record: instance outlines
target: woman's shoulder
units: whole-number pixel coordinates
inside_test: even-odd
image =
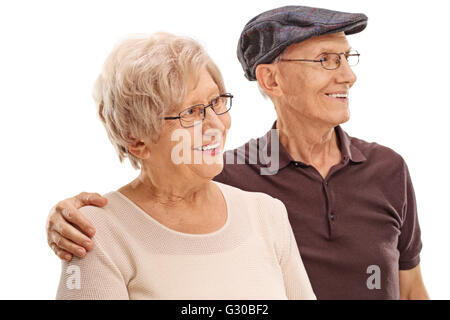
[[[108,200],[106,205],[104,207],[100,207],[91,205],[85,206],[80,208],[79,211],[83,213],[86,217],[87,218],[94,220],[98,220],[99,222],[104,221],[108,214],[112,214],[115,210],[114,209],[117,205],[117,197],[116,192],[112,191],[103,195],[102,196]]]
[[[253,212],[270,220],[274,219],[279,221],[281,215],[281,218],[286,217],[287,219],[287,214],[285,206],[282,201],[265,193],[261,192],[246,191],[233,186],[227,185],[219,182],[215,182],[220,186],[223,192],[226,192],[228,199],[235,205],[234,207],[241,210],[245,208]]]
[[[222,191],[226,192],[230,195],[234,196],[235,197],[244,198],[251,201],[251,200],[268,201],[279,201],[279,200],[267,194],[262,192],[248,191],[241,189],[231,185],[225,184],[221,182],[215,181],[212,182],[216,183],[220,187]]]
[[[79,209],[82,214],[89,220],[92,222],[96,229],[96,235],[104,236],[119,233],[123,231],[127,221],[125,211],[127,210],[125,202],[117,191],[113,191],[102,195],[108,200],[106,205],[104,207],[90,206],[85,206]]]

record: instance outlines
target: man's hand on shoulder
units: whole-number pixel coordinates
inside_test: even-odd
[[[61,201],[52,208],[48,216],[46,225],[47,239],[49,245],[58,257],[62,260],[71,261],[73,255],[83,258],[87,251],[93,249],[93,242],[90,238],[94,236],[95,232],[95,228],[91,222],[78,210],[82,207],[90,205],[101,207],[106,206],[107,199],[96,193],[89,193],[83,192],[74,197]]]

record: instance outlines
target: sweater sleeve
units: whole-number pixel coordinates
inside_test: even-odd
[[[129,298],[127,286],[121,272],[102,245],[100,231],[93,237],[94,246],[93,250],[88,252],[83,258],[73,257],[72,261],[68,262],[62,262],[60,281],[55,299],[62,300],[128,300]]]
[[[282,270],[284,283],[286,290],[286,294],[289,300],[316,300],[316,297],[314,293],[305,268],[303,264],[293,232],[292,228],[288,219],[287,211],[285,206],[281,201],[277,200],[278,204],[278,210],[282,211],[281,218],[283,220],[281,234],[282,232],[283,248],[280,263]]]

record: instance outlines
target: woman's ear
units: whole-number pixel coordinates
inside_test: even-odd
[[[140,159],[148,159],[150,156],[150,151],[145,141],[129,136],[129,137],[132,142],[128,144],[127,145],[128,152]]]
[[[277,79],[278,69],[274,64],[259,64],[255,70],[255,74],[259,85],[269,96],[273,96],[278,97],[282,95],[282,91],[281,90],[280,85]]]

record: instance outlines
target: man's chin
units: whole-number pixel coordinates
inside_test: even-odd
[[[348,109],[347,110],[335,115],[331,121],[335,127],[336,126],[337,126],[347,122],[350,120],[350,113]]]
[[[339,123],[339,125],[347,122],[350,120],[350,114],[347,115],[347,116],[342,119]]]

